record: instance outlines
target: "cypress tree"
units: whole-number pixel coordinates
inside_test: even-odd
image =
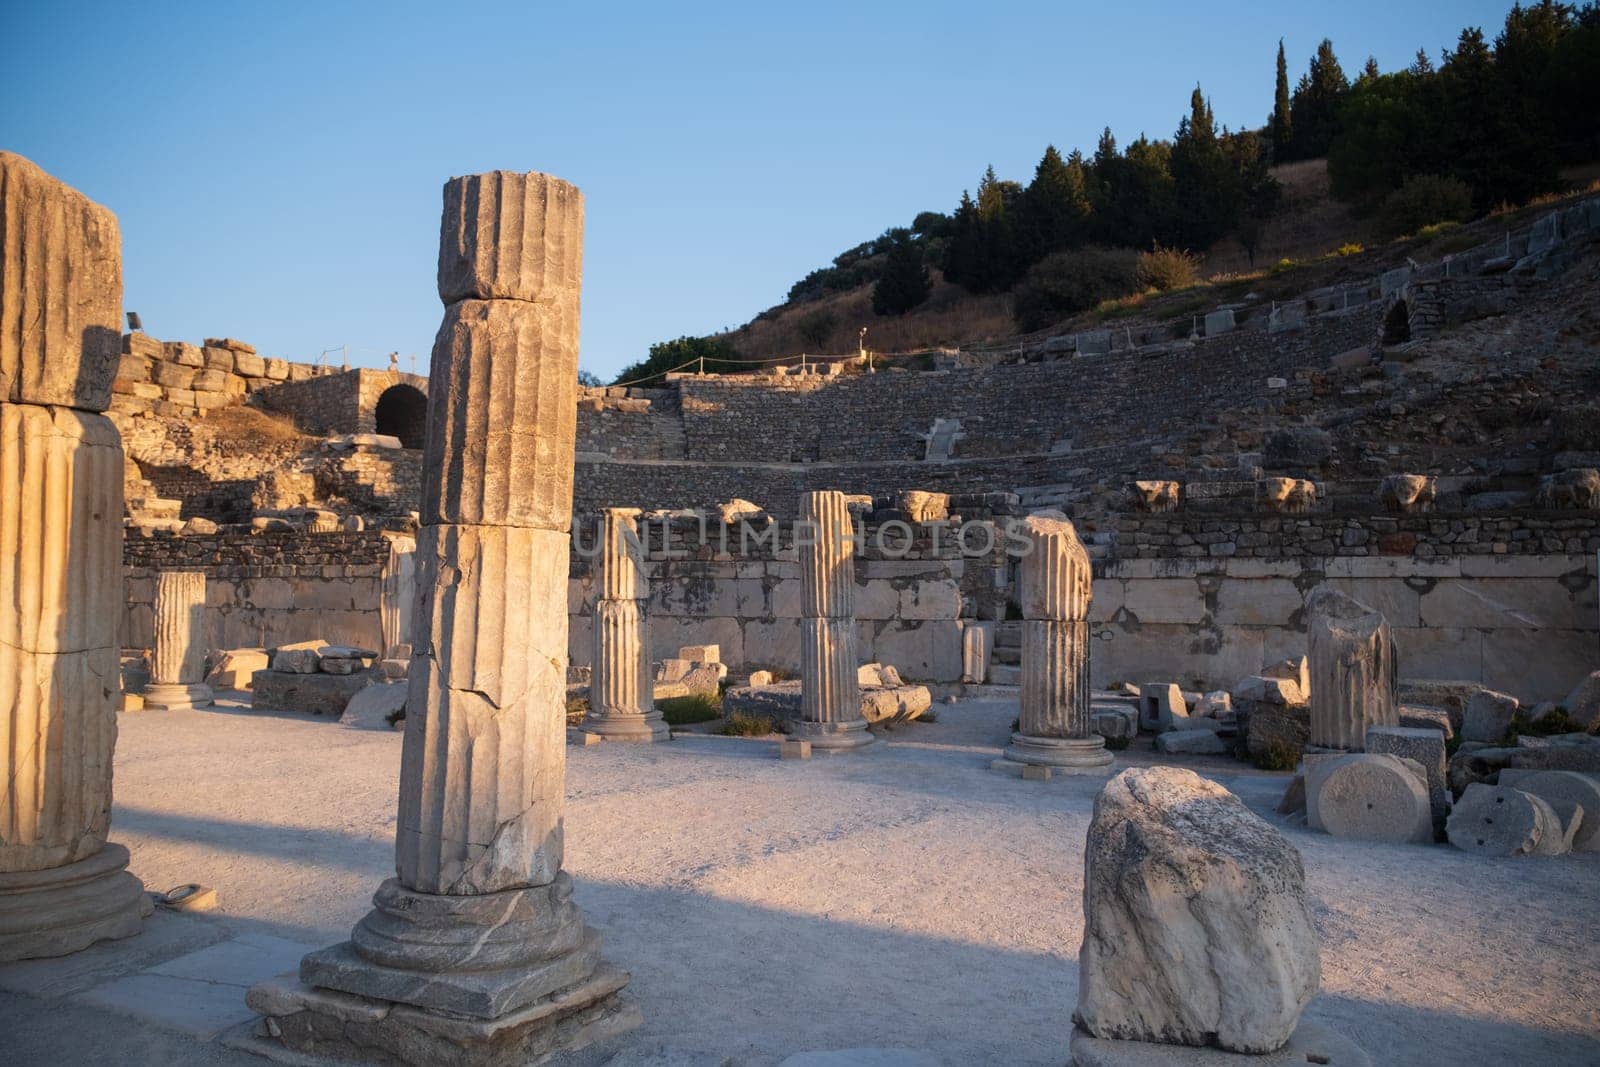
[[[1273,111],[1269,122],[1272,154],[1275,160],[1286,161],[1292,158],[1292,140],[1291,103],[1284,46],[1280,38],[1276,61],[1276,79]]]
[[[922,246],[912,236],[909,230],[898,228],[887,233],[888,247],[883,270],[872,291],[872,308],[876,315],[903,315],[924,302],[931,291],[931,280],[924,258]]]
[[[1338,130],[1338,106],[1350,87],[1339,63],[1330,40],[1325,38],[1319,45],[1309,65],[1307,74],[1302,77],[1291,100],[1291,116],[1295,158],[1316,158],[1326,154]]]

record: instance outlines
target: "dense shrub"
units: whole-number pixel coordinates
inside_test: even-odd
[[[1167,291],[1193,285],[1198,280],[1201,258],[1196,254],[1182,249],[1164,248],[1157,243],[1152,251],[1139,253],[1136,265],[1136,284],[1140,290]]]
[[[1403,185],[1385,198],[1379,214],[1379,228],[1386,237],[1395,237],[1415,233],[1427,226],[1445,222],[1463,222],[1471,219],[1473,213],[1472,190],[1459,179],[1434,175],[1418,175],[1407,179]]]
[[[1013,315],[1019,328],[1024,331],[1038,330],[1078,312],[1091,309],[1102,301],[1131,294],[1137,287],[1136,273],[1137,255],[1133,250],[1086,247],[1081,250],[1052,254],[1033,266],[1015,291]]]

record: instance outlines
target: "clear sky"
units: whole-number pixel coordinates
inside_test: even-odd
[[[733,327],[783,299],[790,284],[837,253],[927,209],[949,210],[991,161],[1001,176],[1026,181],[1047,142],[1090,150],[1105,124],[1125,143],[1140,132],[1170,137],[1198,80],[1228,126],[1260,126],[1271,106],[1275,47],[1284,38],[1293,80],[1325,35],[1352,77],[1370,53],[1386,71],[1407,65],[1419,46],[1436,56],[1469,23],[1496,33],[1510,0],[1037,4],[512,3],[430,4],[171,2],[152,4],[0,0],[0,147],[21,153],[114,210],[122,223],[127,307],[160,339],[243,338],[269,354],[312,360],[321,350],[348,344],[352,364],[382,366],[393,349],[424,374],[441,311],[434,285],[442,181],[453,175],[494,169],[543,170],[578,184],[588,201],[581,363],[607,379],[658,340]]]

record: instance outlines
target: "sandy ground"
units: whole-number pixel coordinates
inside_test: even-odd
[[[1064,1064],[1077,983],[1083,843],[1097,784],[1080,778],[1027,783],[986,769],[1007,735],[1015,704],[973,701],[939,709],[939,722],[906,726],[866,753],[780,762],[769,742],[690,737],[659,746],[569,748],[566,864],[590,923],[606,932],[608,957],[628,969],[646,1024],[619,1047],[615,1063],[773,1064],[801,1050],[877,1047],[921,1048],[946,1064]],[[1358,845],[1307,832],[1270,814],[1286,778],[1217,758],[1185,758],[1283,827],[1304,855],[1323,943],[1323,991],[1305,1014],[1359,1040],[1378,1064],[1600,1064],[1600,855],[1484,862],[1445,847]],[[132,849],[134,870],[154,889],[195,881],[218,888],[223,908],[211,918],[233,936],[270,935],[317,946],[344,938],[391,867],[400,735],[359,731],[310,717],[219,710],[122,716],[113,835]],[[260,1063],[253,1056],[72,1002],[0,992],[0,1047],[11,1045],[10,1063]],[[188,921],[174,919],[115,950],[119,953]],[[1155,761],[1143,739],[1118,764]]]

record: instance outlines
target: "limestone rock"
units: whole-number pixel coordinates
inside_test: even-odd
[[[1380,499],[1388,510],[1403,513],[1421,513],[1431,511],[1436,497],[1436,480],[1433,476],[1410,474],[1395,474],[1384,477],[1379,490]]]
[[[1288,1041],[1320,981],[1320,956],[1300,855],[1283,836],[1222,787],[1180,767],[1124,770],[1098,796],[1087,837],[1085,871],[1085,933],[1080,955],[1080,992],[1074,1021],[1093,1037],[1216,1047],[1243,1053],[1273,1052]]]
[[[1594,731],[1600,724],[1600,671],[1596,671],[1583,678],[1567,696],[1563,702],[1569,721],[1579,728],[1588,731]]]
[[[346,675],[318,673],[309,674],[262,670],[253,675],[251,680],[252,708],[262,710],[293,711],[335,718],[340,716],[357,692],[382,680],[374,671],[361,671]]]
[[[205,678],[205,684],[214,689],[243,690],[250,688],[255,671],[270,669],[270,662],[265,650],[257,648],[226,649],[218,653],[214,665]]]
[[[1391,755],[1415,761],[1425,772],[1428,797],[1435,828],[1442,830],[1449,806],[1449,792],[1447,778],[1446,736],[1437,728],[1398,727],[1374,727],[1368,730],[1365,741],[1365,748],[1368,753]]]
[[[1407,764],[1396,756],[1365,753],[1337,756],[1319,773],[1307,778],[1308,806],[1314,804],[1322,830],[1336,837],[1396,843],[1433,841],[1433,819],[1426,777],[1419,766]]]
[[[1195,728],[1179,728],[1160,734],[1155,740],[1156,749],[1161,752],[1171,754],[1224,754],[1228,748],[1213,729]]]
[[[408,687],[405,683],[372,684],[362,688],[350,698],[340,718],[341,724],[350,728],[376,730],[392,730],[404,719]]]
[[[1467,699],[1461,736],[1463,740],[1497,743],[1504,739],[1520,706],[1519,701],[1510,695],[1486,689],[1479,689]]]
[[[122,276],[119,229],[115,215],[20,156],[0,150],[0,332],[0,403],[51,405],[97,412],[108,408],[121,352]]]
[[[1315,506],[1317,497],[1314,483],[1305,479],[1283,478],[1266,478],[1258,482],[1257,503],[1263,510],[1284,513],[1302,513],[1311,511]]]
[[[1189,717],[1188,706],[1179,685],[1168,683],[1141,685],[1140,694],[1140,725],[1145,728],[1160,731],[1185,728]]]
[[[583,196],[575,186],[547,174],[496,171],[451,179],[445,186],[438,274],[438,294],[447,306],[466,299],[570,304],[575,313],[582,273]],[[533,417],[519,415],[531,427]]]
[[[1293,681],[1304,699],[1309,699],[1311,687],[1309,661],[1306,655],[1283,660],[1264,668],[1260,673],[1261,677]]]
[[[928,688],[919,684],[862,690],[860,703],[861,715],[868,723],[892,726],[917,719],[930,709],[932,701]]]
[[[720,646],[715,644],[706,645],[690,645],[680,647],[678,657],[692,664],[719,664],[721,660]]]
[[[772,672],[763,670],[752,671],[748,678],[747,683],[748,687],[761,687],[773,684],[773,676]]]
[[[1571,469],[1542,477],[1535,502],[1537,507],[1553,509],[1600,510],[1600,469]]]
[[[1569,845],[1571,851],[1587,852],[1600,851],[1600,777],[1570,771],[1536,770],[1508,768],[1499,773],[1499,786],[1513,788],[1538,797],[1548,803],[1564,826],[1569,825],[1581,809],[1581,814]]]
[[[1449,712],[1445,709],[1411,704],[1401,704],[1398,715],[1400,725],[1407,728],[1439,730],[1447,741],[1456,735]]]
[[[1373,726],[1397,725],[1397,656],[1390,628],[1382,614],[1325,585],[1315,590],[1307,601],[1309,664],[1312,679],[1310,744],[1320,747],[1358,751],[1363,746],[1366,730]]]
[[[735,498],[718,506],[719,521],[725,526],[741,522],[757,523],[767,518],[766,511],[751,501]]]
[[[271,656],[270,669],[277,672],[300,674],[316,674],[320,669],[321,659],[320,650],[322,642],[314,642],[315,647],[284,647],[274,650]]]
[[[1550,841],[1564,843],[1564,828],[1553,809],[1544,800],[1514,788],[1477,783],[1468,787],[1453,809],[1447,823],[1448,839],[1454,847],[1488,856],[1511,856],[1539,853],[1550,847]]]
[[[1179,504],[1179,483],[1171,480],[1139,480],[1132,483],[1130,493],[1134,506],[1141,511],[1152,513],[1163,513],[1176,510]]]
[[[949,494],[914,490],[900,493],[896,505],[899,510],[905,512],[911,522],[920,523],[943,521],[949,517]]]
[[[1230,695],[1237,700],[1267,703],[1279,706],[1299,706],[1307,703],[1305,693],[1296,682],[1288,678],[1256,676],[1249,676],[1236,684]]]
[[[521,526],[567,533],[571,513],[573,472],[554,458],[572,452],[576,425],[577,302],[575,289],[570,300],[542,303],[505,300],[466,300],[448,306],[433,349],[421,509],[425,524],[483,524]]]

